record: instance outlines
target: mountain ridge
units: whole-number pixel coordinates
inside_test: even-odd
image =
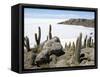
[[[58,23],[59,24],[63,24],[68,25],[66,24],[71,25],[77,25],[77,26],[81,25],[85,27],[94,27],[94,19],[68,19],[70,20],[66,20]]]

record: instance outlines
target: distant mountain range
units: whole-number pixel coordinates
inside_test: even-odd
[[[70,19],[68,20],[57,23],[60,24],[64,24],[68,25],[66,24],[71,25],[81,25],[87,27],[94,27],[94,22],[95,24],[94,19]]]

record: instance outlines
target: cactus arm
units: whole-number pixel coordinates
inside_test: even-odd
[[[41,29],[42,28],[38,27],[38,32],[39,34],[37,38],[37,33],[35,33],[35,40],[37,45],[40,45],[41,33]]]

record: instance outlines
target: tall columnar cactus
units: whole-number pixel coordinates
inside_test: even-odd
[[[27,35],[24,39],[25,43],[24,41],[24,44],[28,51],[30,51],[30,45],[28,36]]]
[[[73,42],[72,46],[72,50],[75,51],[75,43]]]
[[[65,44],[65,50],[67,50],[68,52],[69,48],[67,44],[66,42]]]
[[[65,48],[67,48],[68,47],[66,42],[65,44]]]
[[[92,38],[91,45],[93,47],[94,47],[94,43]]]
[[[52,39],[52,32],[51,34],[52,28],[50,23],[49,30],[49,37],[48,35],[49,39]]]
[[[48,37],[47,35],[47,39],[48,41]]]
[[[87,42],[87,34],[84,40],[84,43],[83,48],[86,48]]]
[[[93,47],[95,48],[95,40],[93,43]]]
[[[90,36],[87,41],[87,47],[93,47],[91,45],[92,37]]]
[[[38,32],[39,34],[37,38],[37,33],[35,33],[35,38],[37,46],[41,45],[40,44],[41,34],[41,29],[42,28],[38,27]]]
[[[75,61],[78,63],[80,63],[80,56],[82,43],[82,33],[80,33],[80,35],[77,39],[76,44],[75,57]]]
[[[70,50],[71,46],[71,42],[70,41],[68,47]]]

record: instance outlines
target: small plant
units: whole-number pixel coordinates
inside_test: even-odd
[[[41,46],[34,45],[34,48],[31,50],[35,53],[37,53],[41,52],[42,49]]]

